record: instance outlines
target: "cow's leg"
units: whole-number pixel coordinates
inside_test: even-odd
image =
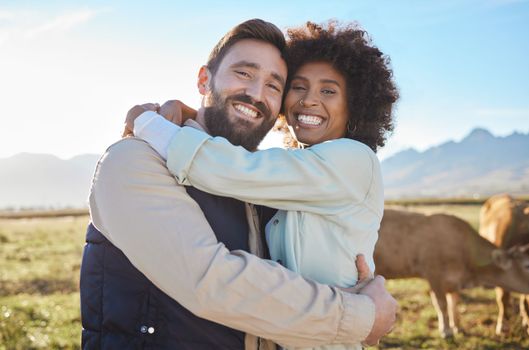
[[[523,326],[527,327],[527,331],[529,334],[529,295],[521,295],[520,298],[520,314],[522,318],[522,320]]]
[[[496,286],[496,298],[499,310],[497,323],[496,330],[497,335],[508,332],[508,326],[510,315],[510,293],[502,288]]]
[[[447,304],[446,297],[445,293],[439,290],[433,288],[430,292],[432,302],[436,310],[438,317],[438,327],[442,338],[450,337],[453,336],[452,330],[450,329],[447,308]]]
[[[456,291],[451,293],[447,293],[446,296],[447,304],[449,319],[449,323],[450,327],[453,332],[453,334],[457,334],[459,329],[459,314],[457,310],[457,306],[459,299],[459,295]]]

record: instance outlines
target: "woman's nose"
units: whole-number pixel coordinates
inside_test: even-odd
[[[320,101],[316,94],[310,91],[307,91],[307,92],[300,102],[305,107],[309,107],[316,106]]]

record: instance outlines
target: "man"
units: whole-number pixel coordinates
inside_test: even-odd
[[[333,343],[375,342],[390,329],[394,321],[396,304],[384,288],[382,278],[376,278],[356,295],[307,280],[273,262],[260,259],[247,251],[262,255],[262,238],[258,232],[258,215],[264,221],[266,214],[234,199],[214,196],[195,189],[178,186],[158,154],[140,140],[127,138],[111,146],[98,164],[90,197],[90,208],[93,224],[89,226],[81,273],[81,296],[84,348],[234,349],[255,348],[265,344],[250,334],[291,346],[314,346]],[[282,53],[285,45],[282,33],[272,24],[259,20],[251,20],[238,25],[222,38],[213,50],[206,65],[199,71],[198,88],[204,98],[194,126],[253,150],[271,127],[279,111],[287,73]]]

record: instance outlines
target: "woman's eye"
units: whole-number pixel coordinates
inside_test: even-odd
[[[292,88],[290,89],[295,90],[306,90],[305,87],[301,86],[292,86]]]
[[[337,93],[333,90],[329,89],[322,89],[321,92],[326,95],[331,95]]]

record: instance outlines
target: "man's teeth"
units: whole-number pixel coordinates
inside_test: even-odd
[[[234,105],[234,108],[241,112],[247,116],[254,118],[255,118],[259,115],[258,114],[257,112],[246,107],[238,104]]]
[[[317,116],[303,115],[298,115],[297,119],[302,123],[312,125],[319,125],[321,124],[323,120],[322,118]]]

